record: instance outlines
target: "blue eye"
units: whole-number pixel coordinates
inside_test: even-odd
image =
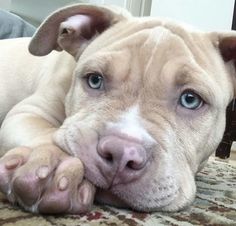
[[[192,91],[186,91],[181,94],[179,102],[182,107],[192,110],[198,109],[198,108],[202,107],[203,103],[204,103],[201,97]]]
[[[101,75],[98,73],[91,73],[87,75],[87,83],[90,88],[95,89],[101,89],[103,86],[103,79],[102,75]]]

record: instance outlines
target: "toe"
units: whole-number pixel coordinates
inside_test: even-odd
[[[12,179],[13,191],[16,197],[18,202],[23,206],[31,206],[40,200],[42,194],[46,189],[51,182],[54,172],[58,165],[60,160],[61,155],[54,151],[51,146],[47,150],[47,146],[42,146],[44,147],[39,147],[34,149],[29,158],[27,162],[16,171]]]
[[[70,210],[69,213],[74,214],[83,213],[88,212],[91,208],[94,200],[95,192],[95,188],[93,184],[86,180],[83,180],[83,181],[79,186],[77,190],[77,193],[72,201],[72,205]]]
[[[81,183],[83,179],[84,171],[83,165],[79,159],[71,157],[66,157],[60,164],[56,170],[54,176],[53,181],[43,195],[41,200],[39,204],[39,212],[44,213],[69,213],[73,209],[74,203],[74,199],[77,199],[78,188]]]
[[[0,159],[0,191],[8,195],[10,194],[12,189],[11,186],[11,181],[14,174],[16,170],[26,162],[29,157],[30,153],[31,153],[31,149],[23,147],[19,148],[16,148],[9,151]]]

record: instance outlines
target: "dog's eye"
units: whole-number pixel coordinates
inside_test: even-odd
[[[103,79],[102,75],[101,75],[98,73],[91,73],[87,75],[87,83],[90,88],[95,89],[101,89],[103,86]]]
[[[181,94],[179,102],[182,107],[192,110],[198,109],[198,108],[202,107],[203,103],[204,103],[201,97],[192,91],[186,91]]]

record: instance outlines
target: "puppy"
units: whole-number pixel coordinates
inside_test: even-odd
[[[2,157],[0,161],[0,189],[12,203],[17,203],[28,211],[46,213],[80,213],[88,211],[95,198],[100,202],[141,211],[177,211],[193,202],[196,190],[194,177],[217,147],[222,138],[225,126],[225,113],[227,105],[235,95],[235,78],[236,36],[235,32],[223,33],[212,32],[208,33],[196,31],[170,21],[156,18],[135,18],[123,9],[111,7],[77,4],[56,11],[43,22],[32,39],[23,38],[0,41],[0,116],[1,120],[0,141]]]

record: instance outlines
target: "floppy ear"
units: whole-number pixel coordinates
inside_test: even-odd
[[[223,57],[223,58],[226,62],[232,60],[236,60],[236,36],[234,37],[230,36],[232,37],[226,37],[221,39],[219,44],[219,48]]]
[[[215,33],[211,33],[214,45],[216,45],[218,48],[225,62],[234,61],[236,60],[236,32],[232,31],[230,32]]]
[[[226,111],[226,125],[224,135],[221,142],[218,147],[216,151],[216,156],[224,159],[229,157],[232,144],[236,139],[236,103],[235,105],[236,97],[236,77],[232,75],[234,86],[234,98],[229,104]],[[214,34],[213,35],[215,39],[214,42],[217,46],[225,62],[229,62],[231,67],[231,62],[232,64],[232,69],[235,68],[234,71],[234,75],[236,72],[236,32],[234,31],[230,31],[232,32],[229,32]]]
[[[75,57],[80,52],[98,35],[110,27],[118,22],[127,18],[131,16],[127,11],[121,8],[116,7],[112,7],[98,6],[87,4],[76,4],[60,9],[52,14],[43,22],[34,35],[30,43],[29,48],[30,53],[37,56],[43,56],[49,54],[53,50],[57,50],[59,51],[64,50],[66,51]]]
[[[225,63],[228,63],[228,66],[233,69],[231,70],[232,76],[232,80],[234,88],[234,94],[236,98],[236,95],[236,50],[236,31],[230,31],[228,32],[214,32],[210,33],[211,41],[212,41],[214,46],[218,49]]]

